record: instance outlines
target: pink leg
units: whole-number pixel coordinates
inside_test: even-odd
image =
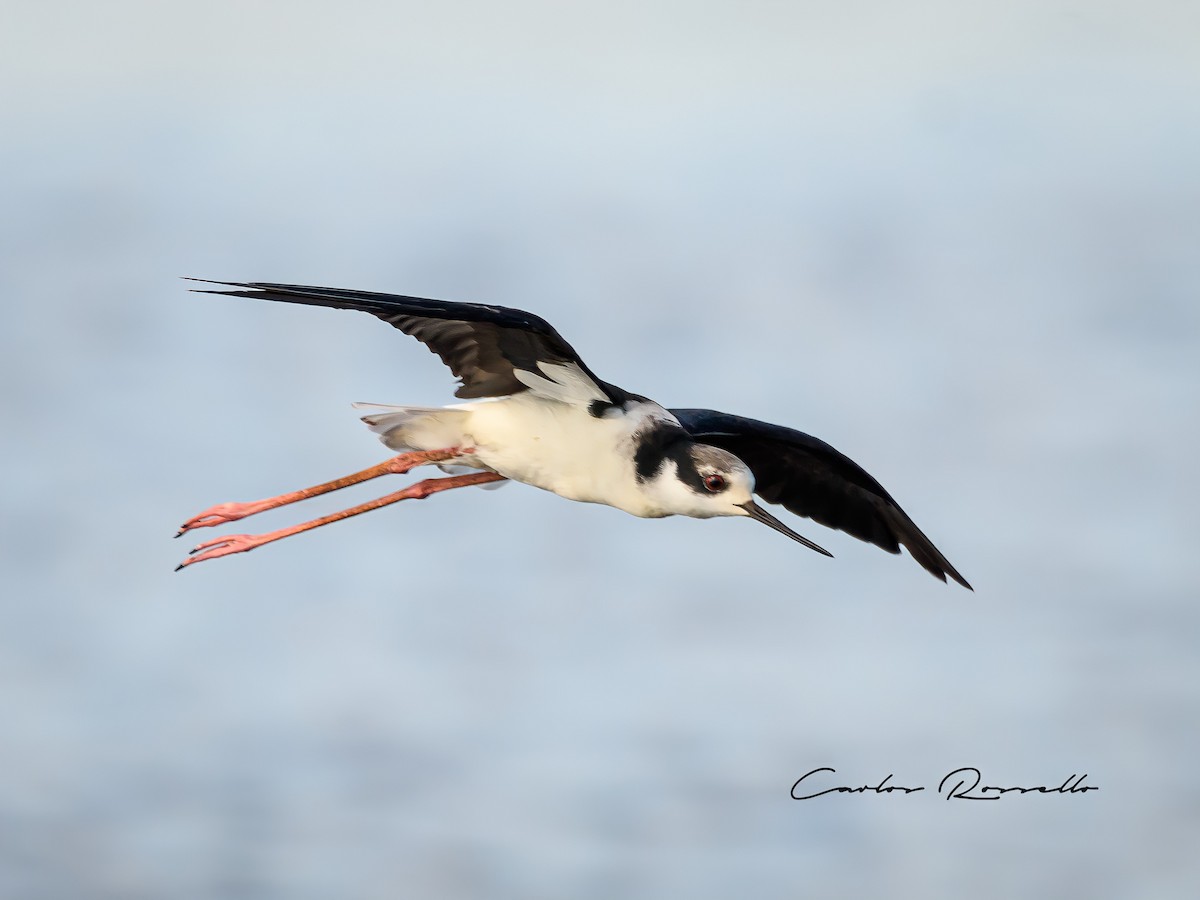
[[[179,537],[192,529],[214,526],[241,519],[260,512],[296,502],[388,474],[403,474],[415,467],[423,464],[440,462],[454,458],[465,453],[461,448],[449,448],[444,450],[420,451],[402,454],[370,468],[326,483],[254,502],[218,504],[193,517],[183,524],[175,537]]]
[[[504,476],[490,471],[443,478],[427,479],[402,490],[375,500],[295,526],[260,535],[232,535],[220,537],[201,543],[190,552],[190,557],[177,567],[176,571],[195,563],[236,553],[245,552],[268,543],[407,499],[422,499],[435,493],[455,488],[484,484],[504,480]]]

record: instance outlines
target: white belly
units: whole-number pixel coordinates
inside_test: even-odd
[[[542,488],[573,500],[606,504],[639,516],[660,516],[665,513],[648,499],[637,482],[632,450],[634,432],[657,413],[667,414],[654,404],[648,404],[644,415],[622,415],[598,419],[579,406],[545,401],[527,392],[503,399],[462,405],[469,414],[464,423],[464,439],[476,448],[475,458],[487,467],[511,479]]]

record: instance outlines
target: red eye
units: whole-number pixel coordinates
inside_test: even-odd
[[[710,474],[704,478],[704,484],[707,490],[713,493],[718,493],[725,489],[727,485],[725,478],[718,474]]]

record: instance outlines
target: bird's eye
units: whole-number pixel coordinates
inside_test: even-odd
[[[704,485],[709,492],[718,493],[726,489],[727,483],[724,477],[718,474],[710,474],[704,478]]]

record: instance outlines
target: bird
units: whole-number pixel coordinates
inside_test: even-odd
[[[901,545],[932,576],[974,590],[872,475],[826,442],[791,428],[707,409],[671,409],[600,379],[550,324],[532,313],[496,305],[446,301],[367,291],[262,282],[230,282],[193,278],[195,292],[367,312],[420,342],[441,359],[460,383],[454,395],[463,402],[441,407],[354,404],[372,410],[361,419],[396,456],[360,472],[308,488],[249,503],[220,503],[184,522],[176,536],[219,525],[388,474],[403,474],[421,465],[437,465],[447,477],[427,479],[383,497],[308,522],[264,534],[227,535],[200,543],[176,569],[242,552],[390,504],[467,486],[495,487],[512,480],[549,491],[571,500],[604,504],[640,517],[745,517],[764,524],[825,557],[833,554],[780,521],[756,502],[755,497],[899,555]]]

